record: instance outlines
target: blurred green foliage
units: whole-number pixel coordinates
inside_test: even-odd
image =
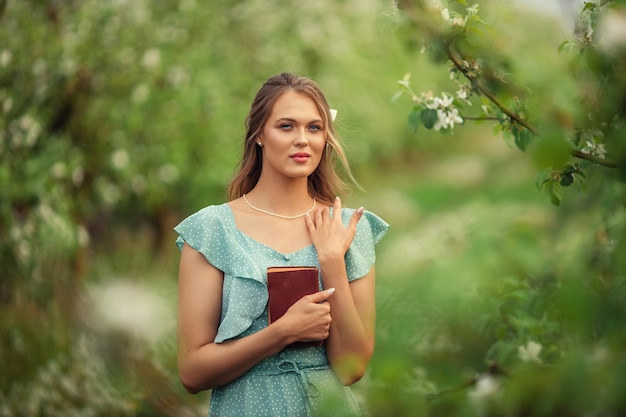
[[[304,6],[294,1],[173,1],[0,1],[0,358],[0,416],[192,416],[205,415],[209,395],[188,396],[177,381],[175,351],[176,253],[171,227],[190,212],[224,199],[224,188],[238,159],[249,101],[264,79],[285,69],[316,78],[339,113],[337,122],[359,181],[369,192],[356,192],[347,201],[374,210],[393,226],[379,247],[377,301],[379,320],[376,351],[368,375],[353,387],[368,416],[456,415],[620,415],[626,407],[624,347],[626,222],[623,172],[591,162],[579,169],[561,145],[564,138],[579,149],[589,140],[600,140],[612,161],[624,161],[623,116],[626,87],[623,76],[624,48],[612,52],[578,47],[556,21],[484,0],[470,19],[475,30],[446,32],[428,2],[414,0],[380,4],[374,0],[318,1]],[[481,58],[487,77],[480,80],[500,101],[543,134],[544,142],[498,113],[481,113],[486,102],[474,94],[472,105],[455,97],[466,123],[438,134],[433,114],[392,99],[403,73],[411,72],[412,91],[451,91],[462,78],[458,66],[451,80],[444,42],[453,36],[459,51]],[[535,188],[535,181],[558,191],[559,207],[550,205]],[[465,15],[472,3],[449,2],[449,12]],[[578,126],[590,108],[601,123]],[[495,116],[473,126],[466,117]],[[591,21],[601,17],[588,1]],[[587,134],[573,134],[581,126]]]

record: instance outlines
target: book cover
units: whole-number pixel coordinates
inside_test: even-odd
[[[285,314],[289,307],[305,295],[311,294],[319,291],[318,276],[318,268],[314,266],[292,266],[288,267],[269,267],[267,270],[267,277],[269,296],[268,313],[269,323],[275,321]],[[295,348],[313,346],[321,346],[323,341],[313,341],[311,342],[296,342],[286,347]]]

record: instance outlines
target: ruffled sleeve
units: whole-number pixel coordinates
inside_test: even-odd
[[[390,225],[375,214],[366,210],[357,224],[357,229],[355,237],[345,257],[347,273],[349,281],[353,281],[366,275],[374,264],[376,259],[375,246],[386,233]],[[348,224],[351,217],[354,212],[354,209],[342,209],[342,219],[344,224]]]
[[[249,251],[237,236],[237,231],[234,224],[230,219],[229,208],[225,205],[207,207],[188,217],[173,229],[179,234],[176,243],[181,251],[185,243],[204,255],[208,262],[218,269],[224,272],[224,284],[222,302],[222,315],[215,342],[219,343],[238,336],[250,327],[255,319],[263,314],[268,297],[265,277],[261,269],[252,257]]]

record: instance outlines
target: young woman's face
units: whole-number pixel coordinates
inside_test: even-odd
[[[321,117],[313,100],[302,94],[291,91],[287,91],[277,99],[260,135],[257,140],[263,145],[263,157],[262,170],[267,174],[271,172],[292,178],[308,177],[317,167],[321,159],[326,143],[324,126]]]

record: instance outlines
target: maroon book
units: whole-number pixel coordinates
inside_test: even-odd
[[[286,313],[289,308],[302,297],[319,291],[318,276],[318,268],[314,266],[290,266],[288,267],[269,267],[267,270],[267,277],[269,296],[268,312],[269,324],[277,320]],[[287,348],[299,348],[313,346],[321,346],[323,341],[311,341],[309,342],[296,342],[287,346]]]

